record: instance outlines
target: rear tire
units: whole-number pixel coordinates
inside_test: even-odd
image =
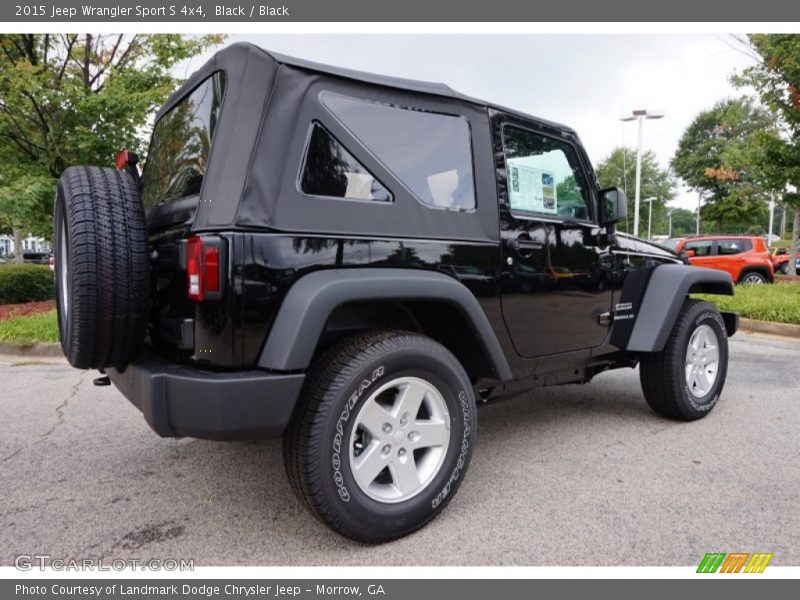
[[[663,416],[677,420],[692,421],[706,416],[717,403],[726,378],[728,358],[728,344],[724,321],[715,306],[707,302],[687,299],[684,303],[671,333],[662,351],[643,355],[640,362],[640,379],[645,398],[651,408]]]
[[[299,404],[284,437],[284,458],[289,480],[297,495],[317,517],[340,534],[360,542],[375,543],[393,540],[419,529],[444,509],[463,480],[475,444],[476,424],[474,396],[470,382],[458,360],[445,348],[430,338],[412,332],[386,331],[353,335],[327,350],[310,368]]]
[[[59,180],[57,189],[54,224],[56,294],[61,347],[71,365],[77,368],[121,367],[127,364],[140,348],[144,337],[149,298],[149,263],[145,217],[136,182],[130,174],[113,169],[79,166],[66,169]]]
[[[767,277],[763,274],[757,271],[751,271],[744,274],[740,277],[740,283],[744,285],[761,285],[767,283],[768,281]]]

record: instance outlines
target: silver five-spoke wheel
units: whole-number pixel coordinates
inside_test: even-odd
[[[415,496],[429,484],[441,469],[450,441],[449,416],[446,403],[440,392],[430,382],[414,377],[401,377],[382,385],[368,397],[356,415],[351,435],[349,456],[351,472],[359,488],[369,497],[379,502],[394,503],[405,501]]]
[[[698,398],[705,397],[715,383],[719,367],[719,343],[716,333],[709,325],[703,324],[696,328],[690,338],[687,349],[685,363],[685,371],[686,383],[691,394]]]
[[[757,273],[749,273],[742,279],[742,283],[746,285],[761,285],[765,283],[765,278],[761,275]]]

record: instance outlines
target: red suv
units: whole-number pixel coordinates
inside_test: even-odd
[[[774,268],[770,255],[763,238],[756,236],[701,236],[680,239],[670,245],[678,254],[683,251],[692,265],[712,268],[729,272],[734,282],[746,284],[773,283]]]

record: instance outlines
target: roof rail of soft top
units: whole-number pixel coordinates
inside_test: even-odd
[[[273,61],[275,63],[313,72],[331,75],[365,83],[437,96],[465,102],[515,115],[538,122],[558,130],[574,134],[574,130],[568,126],[533,116],[517,110],[466,95],[443,83],[422,81],[371,73],[323,64],[270,51],[248,42],[238,42],[220,50],[185,81],[170,97],[157,114],[156,120],[169,110],[202,81],[215,71],[225,69],[227,65],[254,57]]]

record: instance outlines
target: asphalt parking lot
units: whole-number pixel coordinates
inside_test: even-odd
[[[75,371],[64,363],[30,364],[0,358],[0,431],[0,564],[12,564],[16,555],[42,553],[61,558],[193,558],[196,565],[402,565],[692,565],[710,551],[774,552],[774,565],[800,565],[800,467],[800,342],[741,334],[732,339],[728,381],[719,404],[708,418],[691,424],[669,422],[651,413],[640,393],[637,371],[625,370],[602,375],[589,385],[549,389],[479,410],[478,446],[465,483],[447,510],[424,530],[399,541],[374,548],[339,538],[307,513],[290,491],[282,466],[280,441],[222,443],[188,439],[167,441],[152,433],[138,412],[113,388],[91,386],[96,373]]]

